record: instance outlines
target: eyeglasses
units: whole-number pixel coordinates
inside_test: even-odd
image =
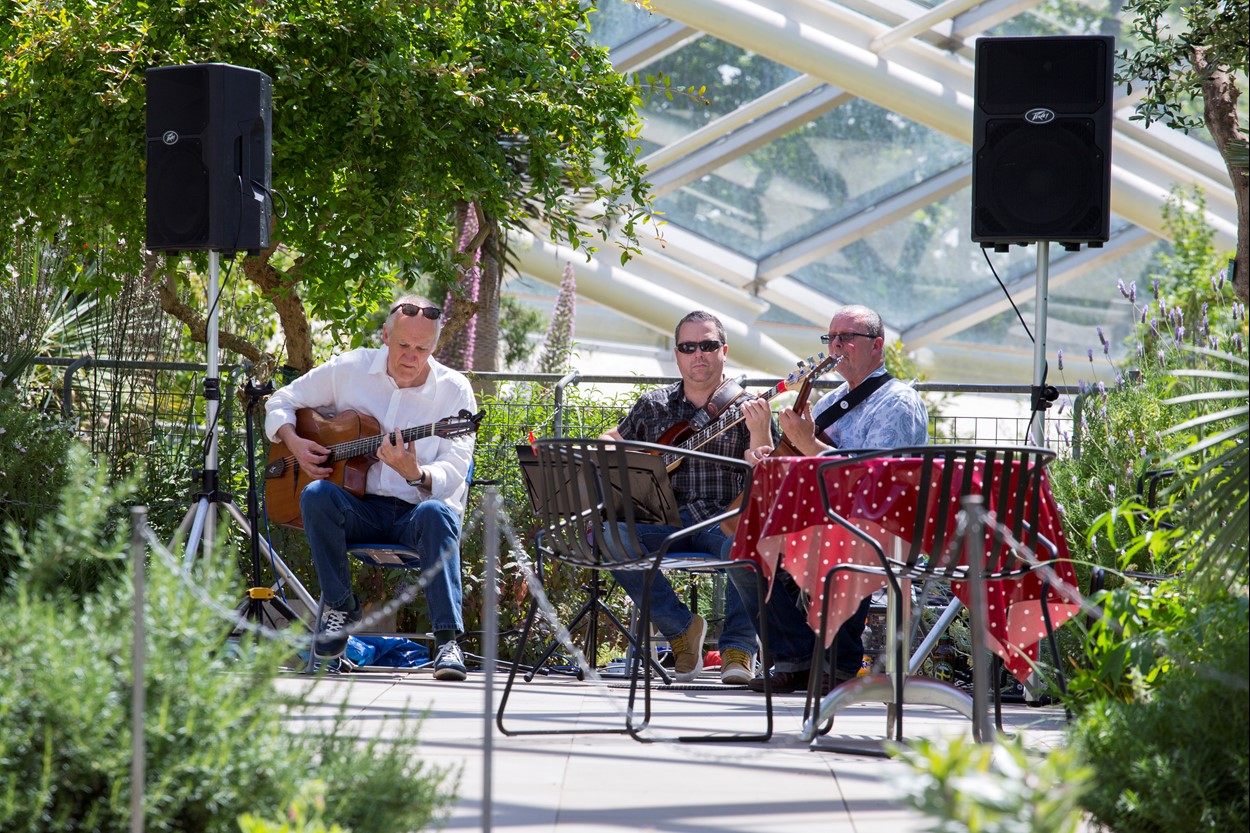
[[[394,313],[398,309],[403,315],[412,317],[421,314],[426,318],[432,320],[436,320],[440,318],[442,312],[441,308],[432,306],[424,307],[410,303],[400,303],[391,308],[390,313]]]
[[[717,351],[723,346],[723,342],[716,340],[707,340],[699,342],[682,342],[677,344],[676,348],[679,353],[686,354],[692,354],[697,350],[703,353],[711,353]]]
[[[848,332],[850,333],[841,333],[825,334],[820,336],[821,343],[826,345],[832,343],[846,343],[855,337],[876,338],[877,336],[865,333]]]

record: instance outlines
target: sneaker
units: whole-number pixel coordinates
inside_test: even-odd
[[[754,658],[749,652],[739,649],[730,648],[721,652],[721,668],[720,677],[722,684],[731,685],[745,685],[750,682],[753,677]]]
[[[433,665],[434,669],[433,675],[436,679],[448,681],[462,681],[466,679],[467,673],[462,650],[456,641],[450,640],[440,645]]]
[[[706,622],[699,614],[694,614],[692,621],[686,632],[669,640],[670,646],[674,660],[675,679],[679,682],[689,682],[695,679],[703,667],[703,645],[707,627]]]
[[[361,611],[359,607],[352,611],[343,611],[332,608],[325,609],[322,614],[321,625],[315,636],[313,648],[316,657],[324,659],[340,658],[345,652],[351,627],[362,620]]]

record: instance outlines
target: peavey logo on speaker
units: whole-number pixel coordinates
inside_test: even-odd
[[[1028,110],[1024,115],[1025,120],[1030,123],[1039,125],[1048,123],[1054,121],[1056,115],[1052,110],[1042,107],[1039,107]]]
[[[162,140],[164,144],[172,146],[178,142],[180,137],[176,131],[172,130],[167,130],[162,135]]]

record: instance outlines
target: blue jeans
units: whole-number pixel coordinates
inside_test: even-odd
[[[680,599],[663,573],[658,573],[652,585],[650,615],[653,624],[668,640],[681,635],[690,627],[694,615]],[[753,655],[757,652],[756,632],[743,602],[731,581],[725,584],[725,618],[718,642],[718,650],[738,649]],[[679,540],[670,553],[699,553],[720,559],[729,539],[715,526],[696,534]],[[613,577],[637,605],[641,603],[647,570],[612,570]],[[635,527],[640,541],[647,548],[658,548],[665,537],[683,527],[646,524],[640,524]],[[682,520],[690,526],[688,516],[682,511]],[[724,571],[730,574],[748,571],[735,569]]]
[[[769,634],[768,640],[775,670],[781,672],[795,672],[810,669],[815,645],[815,634],[808,623],[806,614],[798,597],[798,589],[793,580],[784,570],[779,570],[774,581],[774,586],[766,604]],[[838,668],[845,673],[857,673],[864,655],[862,637],[871,600],[867,597],[854,614],[839,628],[833,643]],[[756,570],[730,570],[730,576],[741,599],[746,600],[747,610],[753,624],[758,628],[757,589],[761,577]]]
[[[422,576],[427,582],[425,594],[432,630],[463,632],[461,571],[459,546],[460,516],[441,501],[430,500],[414,505],[394,497],[366,495],[362,500],[329,480],[317,480],[309,484],[300,495],[300,505],[306,534],[324,601],[329,608],[346,609],[355,605],[346,549],[349,543],[392,543],[418,552]],[[433,569],[442,560],[442,570]]]

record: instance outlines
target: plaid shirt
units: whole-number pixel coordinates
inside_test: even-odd
[[[697,523],[721,512],[728,503],[740,494],[744,486],[741,476],[713,463],[687,458],[670,476],[672,488],[684,518],[688,515],[688,523]],[[622,439],[655,443],[667,431],[680,422],[691,423],[699,410],[684,396],[682,382],[650,391],[642,395],[618,427]],[[712,439],[698,450],[741,460],[749,443],[749,431],[744,420]]]

